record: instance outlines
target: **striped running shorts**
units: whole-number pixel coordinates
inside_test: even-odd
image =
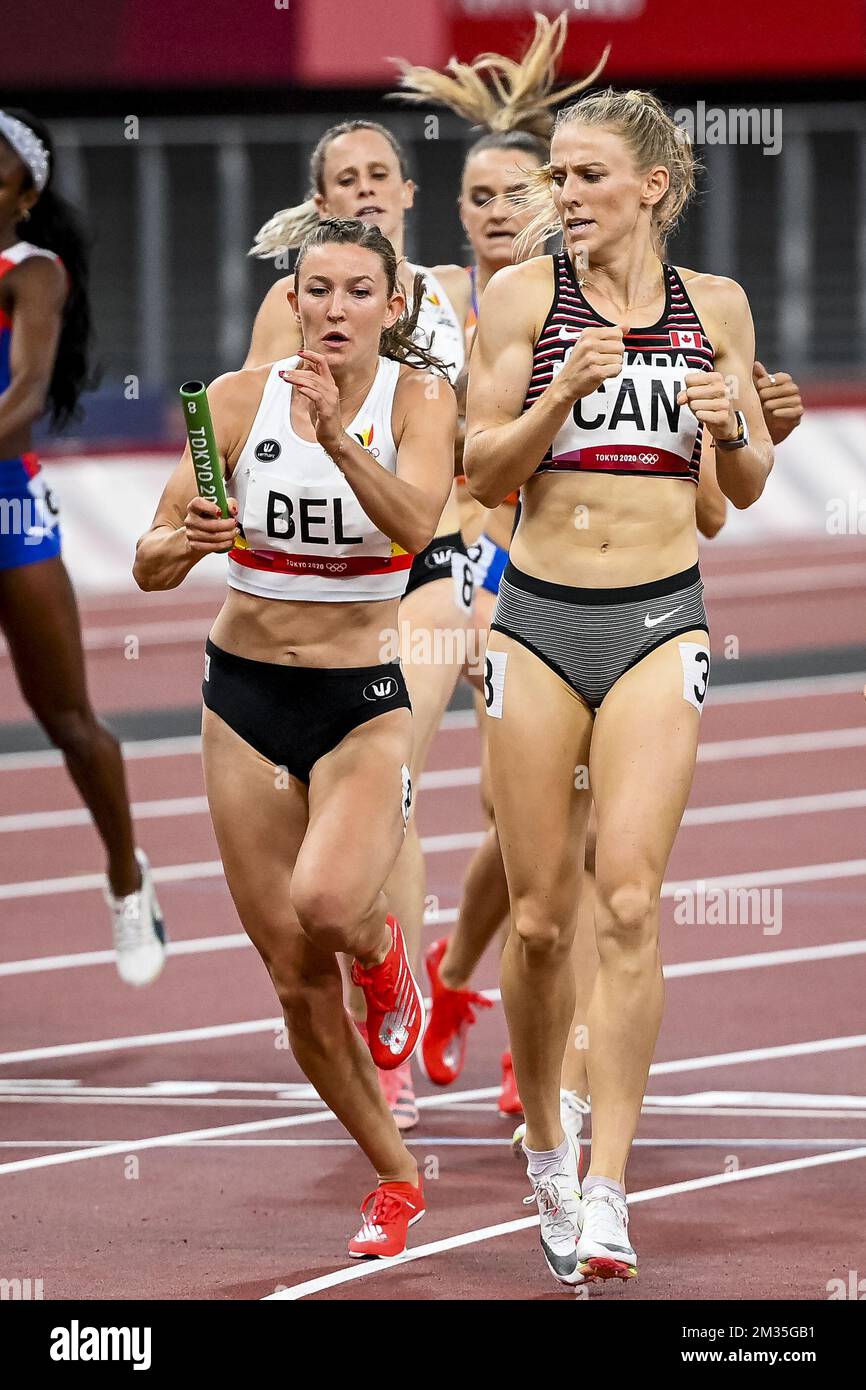
[[[554,584],[521,572],[509,561],[503,575],[491,627],[529,649],[562,679],[595,711],[618,679],[657,647],[682,634],[698,629],[708,633],[699,566],[651,583],[621,588],[589,589]],[[706,691],[709,672],[709,652],[695,644],[696,650],[683,655],[685,697],[700,710]],[[490,651],[487,677],[488,713],[501,713],[501,690],[505,672],[495,670],[505,654]]]

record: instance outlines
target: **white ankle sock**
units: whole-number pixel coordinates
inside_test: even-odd
[[[568,1155],[568,1140],[564,1139],[562,1143],[558,1148],[548,1151],[532,1151],[523,1144],[523,1150],[527,1158],[528,1164],[527,1172],[530,1177],[536,1181],[562,1171],[563,1167]]]
[[[582,1190],[584,1198],[588,1197],[595,1188],[601,1188],[609,1190],[625,1201],[625,1191],[622,1185],[612,1180],[605,1177],[589,1177],[584,1180]]]

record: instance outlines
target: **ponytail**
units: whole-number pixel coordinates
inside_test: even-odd
[[[558,68],[568,31],[568,17],[564,12],[554,20],[536,12],[534,36],[519,61],[496,53],[483,53],[467,64],[452,58],[444,71],[413,65],[402,59],[393,59],[400,71],[399,92],[389,93],[389,97],[418,105],[433,103],[446,106],[473,125],[491,132],[525,131],[543,140],[549,140],[557,106],[579,94],[594,82],[604,68],[611,47],[607,45],[601,58],[587,76],[563,88],[556,89]]]
[[[47,128],[27,111],[6,107],[6,113],[29,127],[48,150],[50,163],[47,182],[27,220],[18,226],[21,239],[57,254],[68,274],[69,288],[63,310],[61,330],[47,400],[52,428],[59,429],[80,415],[79,400],[83,392],[96,386],[96,376],[91,371],[92,323],[89,290],[89,260],[90,242],[76,209],[53,188],[55,164],[54,146]],[[32,186],[32,177],[28,170],[24,188]]]
[[[295,207],[277,211],[256,233],[253,246],[247,254],[263,259],[269,259],[299,247],[310,232],[314,230],[319,221],[319,215],[312,197]]]

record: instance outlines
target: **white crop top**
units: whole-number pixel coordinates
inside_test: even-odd
[[[408,263],[408,268],[412,274],[421,273],[425,278],[425,290],[419,315],[415,339],[446,365],[451,383],[455,384],[465,362],[466,350],[464,327],[459,321],[451,303],[441,284],[428,268]]]
[[[272,364],[254,422],[227,485],[227,493],[238,500],[241,534],[228,557],[229,585],[239,590],[269,599],[332,602],[383,600],[403,595],[413,558],[391,540],[367,517],[349,483],[319,443],[300,438],[291,425],[292,386],[279,376],[280,370],[295,370],[301,359],[295,356]],[[346,430],[387,470],[395,474],[397,455],[391,424],[393,402],[401,364],[380,356],[377,373],[369,393]]]

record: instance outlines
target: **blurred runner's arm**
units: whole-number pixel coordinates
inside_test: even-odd
[[[696,518],[697,528],[704,537],[710,539],[717,535],[726,523],[728,502],[718,483],[716,475],[715,452],[708,431],[703,432],[699,479],[696,501]]]
[[[9,360],[9,385],[0,397],[0,440],[7,440],[27,429],[39,418],[45,407],[47,393],[52,378],[66,292],[66,282],[63,270],[57,263],[42,257],[35,257],[12,270],[6,280],[14,314],[14,323]]]
[[[784,441],[802,420],[804,410],[799,387],[788,372],[770,374],[760,362],[756,361],[753,368],[753,379],[760,401],[766,424],[773,444],[777,445]]]

